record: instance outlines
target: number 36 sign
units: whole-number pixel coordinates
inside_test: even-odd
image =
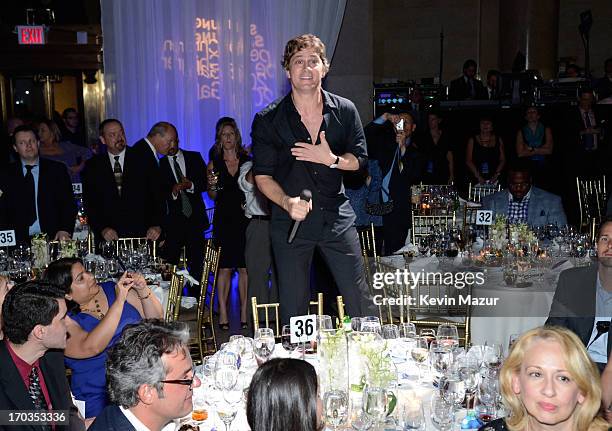
[[[316,336],[316,315],[305,315],[301,316],[290,317],[291,343],[302,343],[315,340]]]

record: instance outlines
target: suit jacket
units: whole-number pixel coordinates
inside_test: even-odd
[[[146,163],[147,168],[153,171],[158,171],[159,167],[159,161],[144,138],[136,142],[132,147],[133,151],[138,157],[140,161]]]
[[[39,221],[41,232],[46,233],[49,239],[53,239],[57,232],[61,230],[73,234],[77,211],[76,201],[73,195],[71,180],[65,165],[55,161],[39,158],[39,164],[38,193],[37,200]],[[3,228],[15,230],[17,241],[25,241],[29,238],[28,226],[25,222],[25,181],[21,160],[9,165],[3,180],[3,192],[0,219],[0,223]]]
[[[567,220],[562,205],[560,197],[533,186],[532,185],[529,203],[527,224],[531,226],[542,226],[548,224],[556,224],[559,226],[563,226],[567,225]],[[507,216],[508,212],[508,190],[506,189],[482,198],[483,209],[493,210],[494,216],[501,215]]]
[[[194,187],[193,193],[185,192],[189,199],[193,212],[190,219],[197,222],[196,226],[203,231],[208,228],[209,222],[206,212],[206,208],[201,194],[206,191],[207,187],[206,166],[200,152],[181,150],[185,161],[185,177],[193,183]],[[173,199],[172,194],[172,188],[177,181],[170,164],[173,163],[171,155],[160,159],[160,175],[161,187],[166,200],[169,213],[168,218],[169,222],[175,222],[184,217],[182,213],[181,198]]]
[[[574,268],[563,271],[560,275],[548,318],[545,324],[561,326],[571,330],[581,339],[585,346],[589,343],[595,322],[597,277],[598,264],[585,267]],[[609,357],[612,345],[612,334],[608,333],[607,352]]]
[[[474,84],[475,96],[470,98],[470,90],[468,85],[465,80],[463,74],[462,76],[452,81],[451,81],[449,89],[449,100],[460,100],[473,99],[477,100],[488,99],[488,94],[481,81],[477,79],[473,78]]]
[[[87,431],[135,431],[134,427],[117,405],[109,405],[98,415]]]
[[[115,182],[113,169],[107,152],[99,155],[88,160],[82,173],[83,189],[83,197],[89,221],[97,237],[101,238],[101,230],[107,227],[115,229],[120,237],[144,237],[148,228],[152,226],[161,226],[165,212],[161,195],[151,170],[143,164],[137,153],[131,147],[126,148],[123,170],[122,192],[120,197]]]
[[[40,359],[40,366],[44,380],[48,390],[53,410],[69,410],[69,425],[57,426],[56,431],[80,431],[85,430],[85,425],[72,401],[64,367],[64,354],[60,351],[47,351]],[[0,340],[0,389],[0,410],[33,410],[33,404],[17,368],[13,361],[5,343]],[[40,430],[41,426],[26,425],[14,426],[0,425],[0,431],[33,431]]]

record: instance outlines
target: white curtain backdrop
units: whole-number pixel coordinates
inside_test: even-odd
[[[328,58],[332,59],[347,0],[101,0],[102,24],[104,39],[104,72],[106,111],[107,117],[122,120],[130,145],[144,136],[155,122],[163,120],[175,124],[178,130],[181,147],[198,151],[208,160],[208,150],[214,142],[214,125],[221,116],[236,117],[245,145],[250,145],[250,128],[254,114],[285,93],[288,89],[286,76],[280,64],[285,43],[294,36],[306,33],[317,34],[326,45]]]

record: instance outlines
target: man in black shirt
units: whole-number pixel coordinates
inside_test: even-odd
[[[360,317],[368,310],[367,292],[358,237],[354,225],[355,215],[345,195],[342,179],[343,171],[355,171],[364,167],[367,157],[364,133],[355,105],[348,100],[322,90],[321,82],[329,68],[324,45],[317,36],[307,34],[292,39],[286,45],[283,64],[292,87],[291,93],[255,115],[252,130],[255,178],[258,187],[273,203],[271,214],[271,238],[278,271],[282,322],[288,323],[290,317],[307,313],[310,296],[308,279],[314,249],[318,248],[329,266],[347,307],[347,314]],[[302,222],[295,239],[290,245],[287,238],[294,221]],[[300,199],[300,193],[306,189],[312,192],[310,204]]]

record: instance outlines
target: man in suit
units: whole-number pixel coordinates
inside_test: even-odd
[[[598,264],[589,266],[570,269],[562,272],[560,276],[546,324],[565,327],[576,333],[587,347],[588,352],[593,360],[602,371],[610,356],[612,341],[610,334],[610,324],[612,316],[612,219],[607,219],[600,227],[597,237],[597,248]]]
[[[160,166],[160,157],[168,154],[171,147],[178,139],[176,128],[170,123],[162,121],[157,123],[152,126],[146,137],[139,140],[132,147],[142,160],[146,162],[148,167],[155,170]]]
[[[533,227],[554,224],[561,227],[567,225],[567,220],[562,205],[560,197],[533,186],[529,166],[522,161],[518,161],[509,168],[508,181],[508,188],[483,198],[482,203],[483,208],[494,212],[493,216],[501,215],[506,216],[510,223],[525,223]]]
[[[499,99],[500,95],[499,84],[499,80],[500,72],[492,69],[487,72],[487,84],[485,90],[486,99],[491,100],[495,100]]]
[[[153,173],[140,158],[136,150],[126,146],[125,132],[122,125],[117,119],[108,119],[99,124],[100,140],[105,144],[107,151],[88,160],[82,173],[84,202],[90,224],[98,241],[104,240],[109,241],[124,237],[146,237],[151,240],[157,240],[160,236],[164,210],[162,197]]]
[[[197,280],[201,280],[204,250],[204,240],[203,233],[209,226],[205,205],[202,196],[207,187],[206,166],[200,152],[180,150],[177,137],[172,143],[168,151],[168,155],[160,160],[160,176],[161,186],[167,202],[168,212],[164,228],[166,236],[162,254],[170,263],[177,264],[179,260],[182,248],[184,245],[191,275]],[[199,286],[190,286],[190,296],[199,297]],[[172,135],[176,137],[177,133],[173,125]]]
[[[69,411],[66,423],[55,424],[55,430],[85,430],[84,423],[72,401],[64,367],[64,357],[61,349],[65,348],[67,333],[65,320],[67,308],[64,296],[65,292],[55,285],[38,281],[30,281],[16,286],[7,293],[2,307],[3,329],[5,340],[0,342],[0,410],[16,411],[22,410],[46,412]],[[31,424],[29,425],[0,425],[0,429],[5,431],[52,429]]]
[[[475,78],[477,68],[477,64],[474,60],[470,59],[465,61],[463,68],[463,75],[455,80],[451,81],[449,89],[449,100],[471,100],[486,99],[486,92],[481,81]]]
[[[44,232],[49,240],[63,240],[71,238],[75,223],[77,210],[76,202],[73,196],[71,181],[65,166],[61,163],[45,159],[39,158],[39,140],[35,131],[30,126],[20,126],[15,129],[13,147],[20,159],[9,165],[2,181],[2,214],[0,214],[1,225],[6,229],[14,229],[17,242],[27,242],[30,236]]]
[[[192,401],[193,387],[199,387],[200,381],[195,375],[188,345],[189,333],[185,324],[181,322],[166,322],[152,318],[125,328],[118,343],[109,350],[106,368],[109,395],[112,404],[106,407],[90,427],[89,431],[105,431],[112,430],[131,431],[142,430],[159,431],[174,419],[183,417],[192,411]]]

